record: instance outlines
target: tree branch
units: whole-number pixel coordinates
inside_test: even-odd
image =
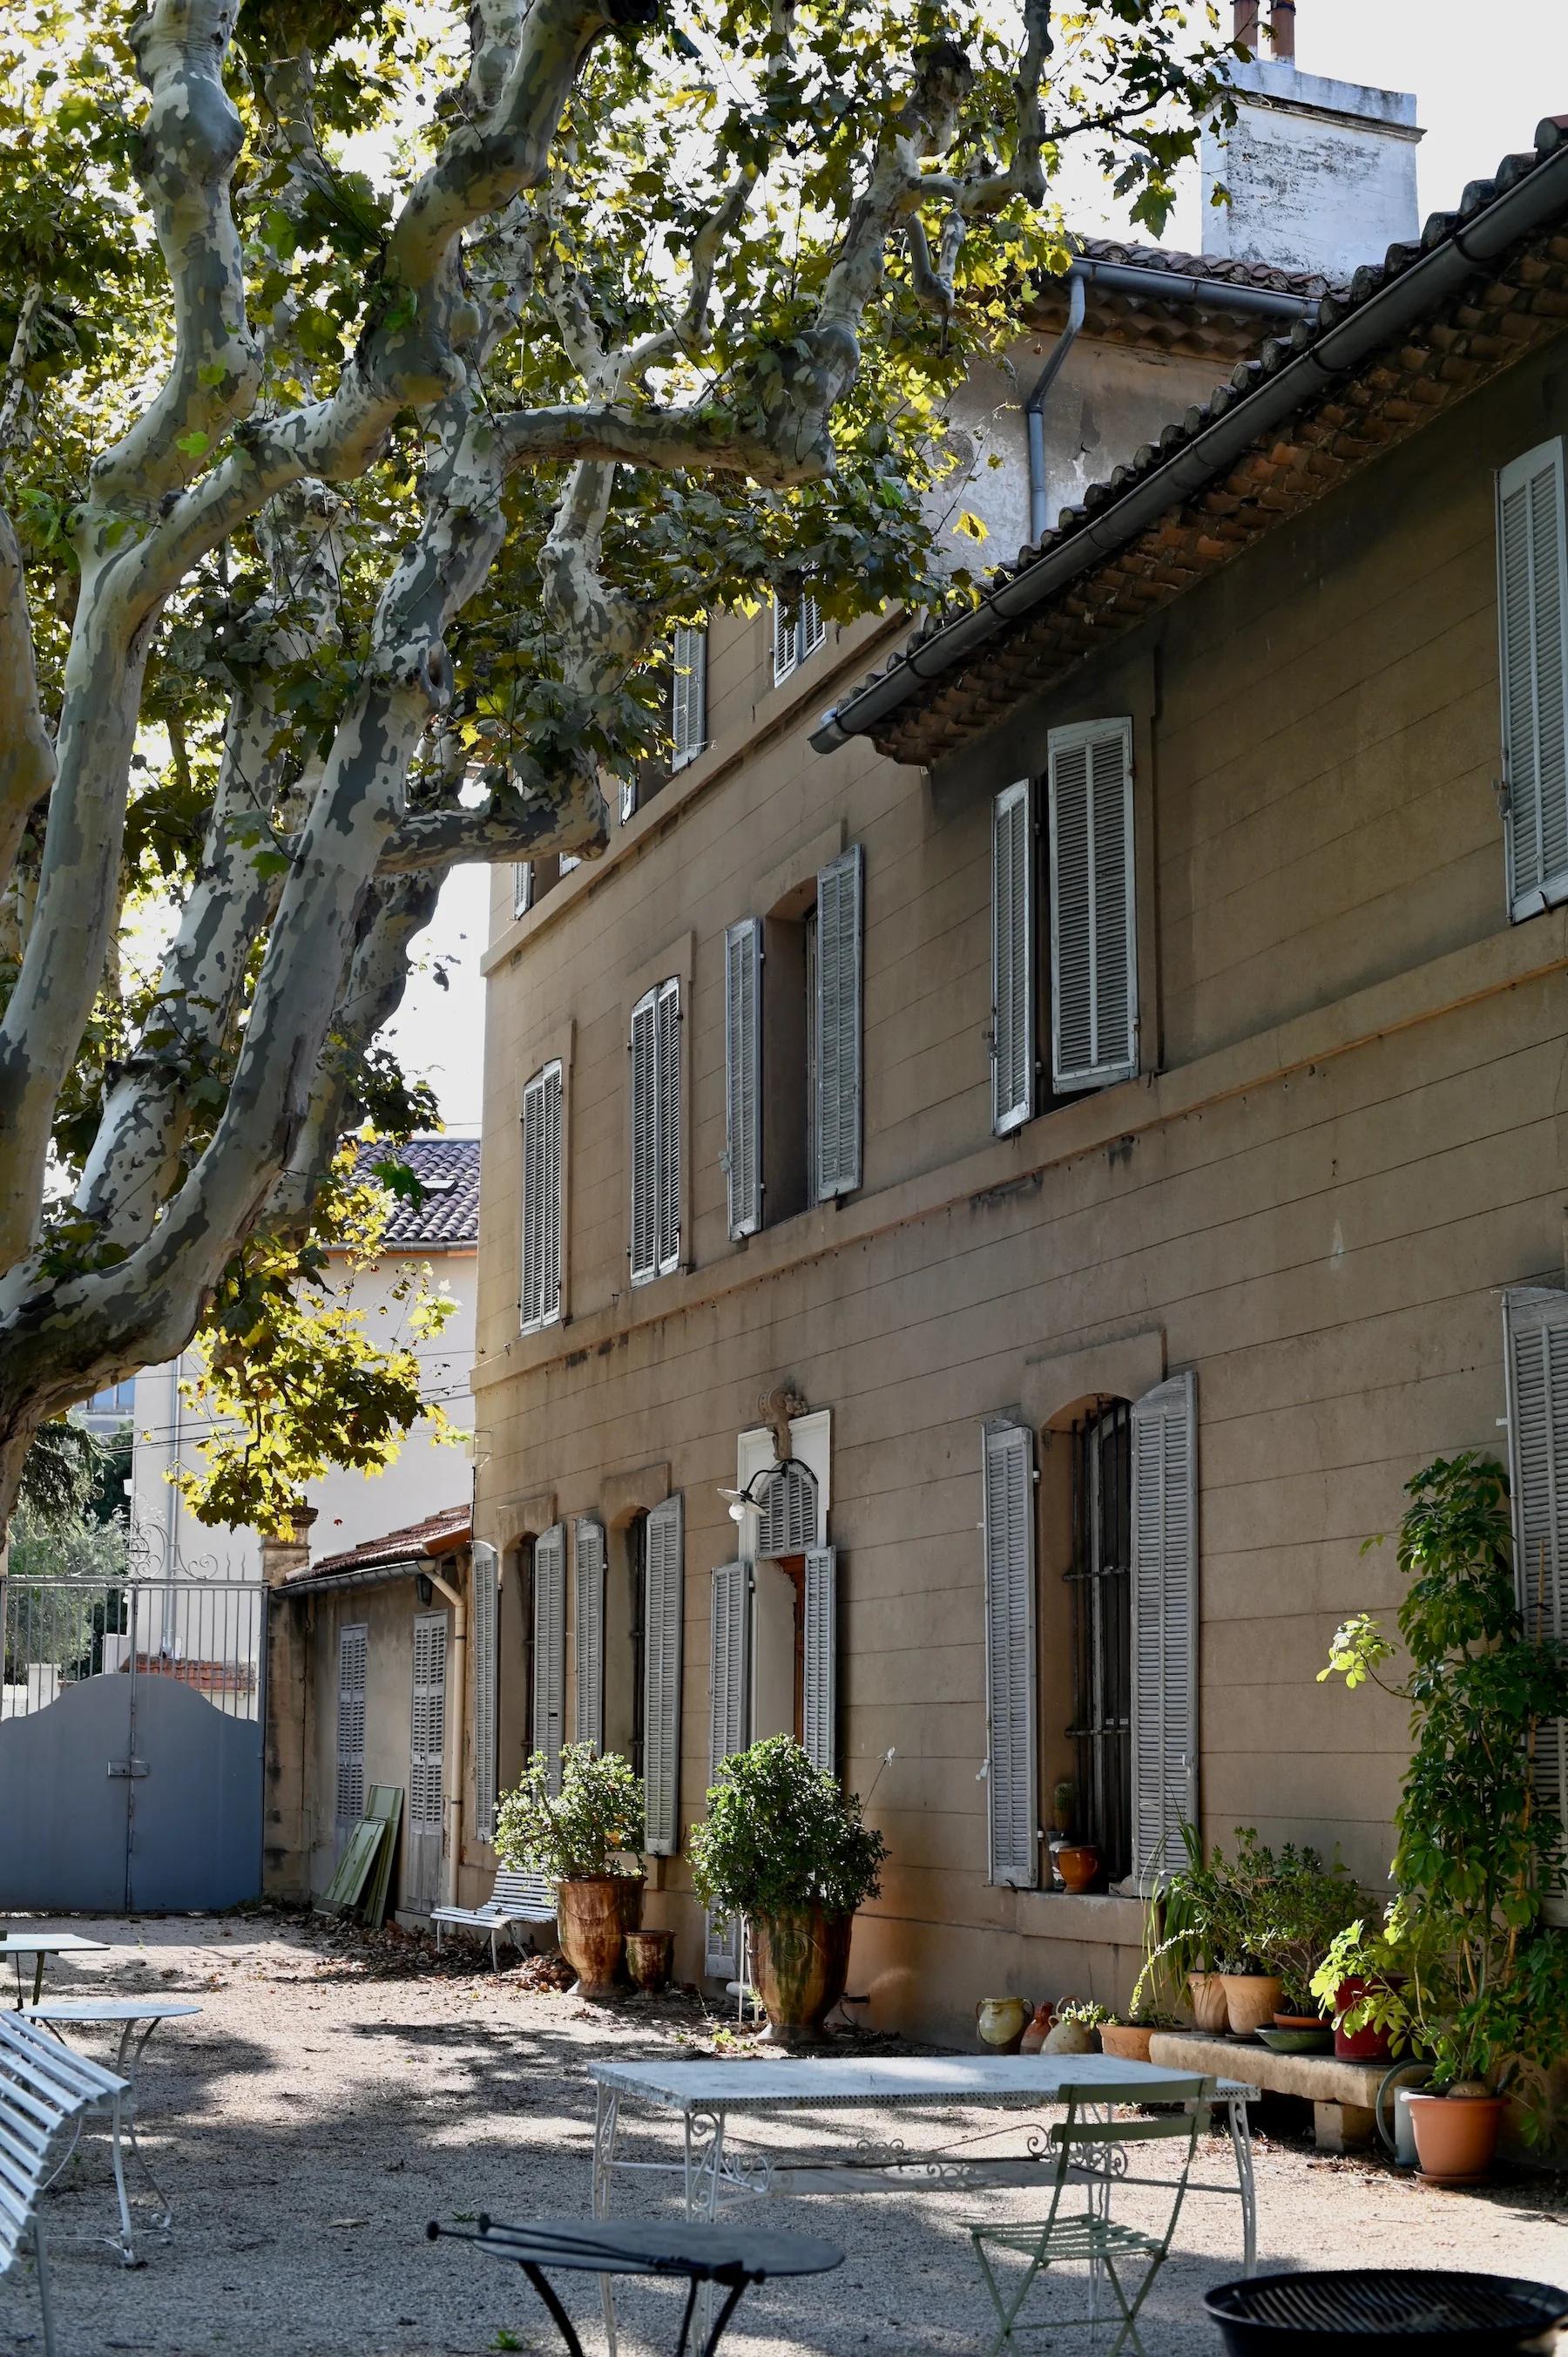
[[[415,871],[436,872],[465,863],[524,861],[561,852],[593,856],[608,842],[602,797],[595,791],[590,801],[584,780],[573,779],[571,791],[515,788],[491,791],[482,804],[410,813],[389,838],[377,872],[383,877]]]
[[[39,696],[21,553],[9,517],[0,509],[0,889],[8,883],[29,816],[52,788],[56,755],[45,724]]]

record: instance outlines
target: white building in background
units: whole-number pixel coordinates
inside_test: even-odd
[[[414,1140],[398,1151],[422,1181],[424,1200],[394,1204],[378,1265],[367,1272],[338,1272],[372,1340],[389,1346],[407,1340],[408,1306],[393,1297],[413,1260],[428,1263],[433,1288],[451,1294],[456,1308],[439,1337],[412,1343],[421,1361],[421,1395],[465,1431],[472,1428],[471,1372],[474,1353],[479,1158],[479,1136],[448,1135]],[[204,1577],[218,1581],[255,1581],[263,1576],[262,1540],[256,1530],[210,1528],[193,1518],[168,1474],[177,1466],[199,1470],[199,1443],[211,1427],[181,1399],[180,1382],[191,1371],[184,1360],[141,1371],[134,1381],[131,1519],[132,1569],[143,1578]],[[395,1462],[378,1474],[336,1469],[308,1490],[307,1501],[316,1512],[312,1544],[319,1552],[337,1555],[468,1495],[470,1466],[463,1449],[438,1442],[424,1418],[404,1437]]]

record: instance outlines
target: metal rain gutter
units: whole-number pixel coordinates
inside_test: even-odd
[[[1085,279],[1076,264],[1069,274],[1068,319],[1046,360],[1025,404],[1031,541],[1037,543],[1048,529],[1043,410],[1050,390],[1082,328],[1086,309]]]
[[[965,615],[904,655],[860,692],[825,714],[809,740],[823,755],[866,733],[927,683],[957,668],[1009,624],[1047,602],[1062,587],[1156,522],[1167,510],[1232,466],[1251,444],[1336,378],[1349,374],[1378,348],[1413,324],[1568,201],[1568,140],[1351,313],[1215,418],[1126,493]]]
[[[405,1558],[386,1564],[354,1566],[341,1571],[303,1575],[284,1582],[275,1592],[285,1598],[300,1595],[315,1595],[348,1587],[384,1584],[423,1574],[435,1578],[435,1566],[433,1558]]]

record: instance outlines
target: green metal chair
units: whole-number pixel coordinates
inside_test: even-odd
[[[1146,2357],[1135,2319],[1167,2254],[1187,2190],[1197,2138],[1208,2128],[1216,2080],[1183,2074],[1160,2083],[1065,2084],[1059,2093],[1067,2106],[1067,2119],[1048,2131],[1057,2157],[1050,2212],[1043,2222],[971,2227],[977,2263],[1000,2323],[989,2357],[1014,2348],[1018,2334],[1115,2320],[1114,2313],[1101,2319],[1093,2290],[1103,2275],[1121,2317],[1110,2357],[1128,2347]],[[1089,2313],[1020,2323],[1021,2311],[1036,2279],[1055,2265],[1086,2261],[1090,2268],[1091,2303]],[[1116,2182],[1157,2186],[1172,2195],[1163,2234],[1116,2223],[1109,2217],[1110,2191]],[[1177,2146],[1181,2167],[1173,2189],[1167,2178],[1129,2177],[1126,2147],[1164,2142]],[[1184,2110],[1150,2118],[1115,2118],[1114,2107],[1180,2104]],[[1020,2278],[997,2274],[991,2253],[1016,2253],[1027,2261]],[[1070,2184],[1084,2186],[1084,2208],[1063,2204]],[[1131,2297],[1122,2274],[1141,2266],[1144,2272]]]

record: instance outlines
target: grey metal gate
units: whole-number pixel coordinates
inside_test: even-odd
[[[263,1582],[183,1578],[109,1582],[64,1579],[2,1581],[4,1652],[0,1687],[0,1911],[150,1912],[223,1908],[261,1893],[266,1591]]]

